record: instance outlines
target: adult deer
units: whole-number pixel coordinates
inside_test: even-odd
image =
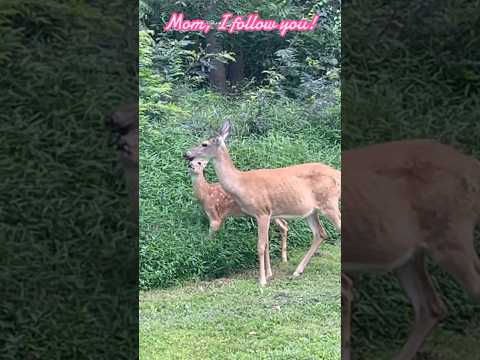
[[[266,246],[268,242],[268,235],[269,225],[272,218],[306,218],[314,237],[310,248],[295,271],[293,276],[298,276],[302,273],[313,255],[326,236],[325,231],[318,218],[318,212],[328,218],[334,225],[339,232],[341,228],[341,218],[339,208],[339,202],[341,194],[341,180],[340,171],[321,163],[310,163],[274,169],[262,169],[247,171],[241,171],[236,168],[230,158],[225,141],[230,132],[230,124],[227,120],[223,125],[218,135],[202,143],[185,154],[188,161],[197,158],[208,160],[212,160],[216,173],[224,190],[232,196],[243,212],[255,218],[258,226],[258,237],[257,250],[259,261],[259,282],[261,286],[266,285],[267,277],[273,276],[264,265],[270,261],[267,257]]]
[[[219,230],[226,218],[230,216],[237,217],[247,216],[246,215],[232,197],[222,187],[219,183],[208,183],[204,176],[204,169],[208,162],[207,160],[194,159],[188,163],[189,172],[192,178],[194,192],[209,220],[210,224],[210,237]],[[287,248],[288,226],[287,222],[282,219],[278,218],[274,220],[280,230],[281,236],[281,256],[283,262],[287,262]],[[265,264],[271,273],[270,261]],[[269,249],[267,243],[266,250],[268,259],[269,257]]]
[[[400,360],[413,359],[431,331],[446,314],[445,306],[435,290],[425,266],[424,255],[429,254],[434,261],[453,276],[474,298],[480,301],[480,260],[474,249],[474,229],[480,218],[480,164],[476,159],[464,155],[452,148],[430,140],[411,140],[388,143],[345,152],[342,156],[343,166],[343,216],[348,225],[342,233],[342,305],[343,316],[342,321],[342,352],[344,360],[350,360],[350,335],[352,278],[346,275],[364,271],[394,271],[414,307],[415,315],[414,325],[406,343],[395,359]]]

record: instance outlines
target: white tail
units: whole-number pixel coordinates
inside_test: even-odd
[[[269,261],[267,257],[266,246],[268,242],[268,235],[269,225],[272,218],[306,218],[314,236],[311,247],[293,274],[297,276],[302,273],[313,255],[326,236],[325,232],[318,218],[318,212],[328,218],[335,226],[339,232],[341,227],[341,218],[339,208],[339,203],[341,191],[341,180],[340,171],[321,163],[311,163],[275,169],[263,169],[248,171],[241,171],[235,168],[230,158],[224,141],[230,131],[230,124],[225,122],[218,135],[210,139],[188,152],[185,156],[188,160],[197,159],[212,160],[217,175],[224,190],[232,196],[243,212],[256,218],[258,226],[258,243],[257,248],[260,270],[259,281],[262,286],[266,284],[266,265]]]
[[[436,324],[445,316],[446,309],[442,301],[435,291],[425,266],[424,257],[426,252],[442,267],[452,275],[474,297],[480,301],[480,261],[474,249],[474,228],[480,218],[480,167],[478,161],[462,154],[450,147],[429,140],[414,140],[388,143],[345,152],[342,156],[344,180],[343,197],[343,211],[348,223],[342,234],[342,271],[352,274],[359,271],[394,271],[411,302],[415,311],[415,322],[407,342],[395,359],[400,360],[412,359]],[[352,279],[343,274],[342,279],[343,323],[342,352],[344,360],[350,360],[350,332]]]
[[[194,159],[188,163],[190,173],[192,177],[194,191],[197,198],[200,202],[210,222],[210,234],[211,236],[220,229],[225,219],[230,216],[239,217],[246,216],[239,206],[229,194],[225,192],[219,183],[208,183],[205,178],[203,173],[204,169],[208,162],[204,160]],[[274,220],[280,231],[281,237],[281,256],[283,262],[287,262],[287,247],[288,225],[285,220],[279,218]],[[267,264],[267,273],[271,273],[270,261]],[[269,248],[267,243],[267,254]]]

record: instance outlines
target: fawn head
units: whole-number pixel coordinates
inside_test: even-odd
[[[217,157],[220,147],[225,146],[224,140],[229,136],[231,126],[229,121],[225,121],[217,135],[203,142],[198,146],[193,148],[184,155],[185,159],[190,162],[195,159],[205,160],[207,161],[213,158]]]
[[[198,175],[202,174],[204,169],[206,166],[208,162],[207,160],[196,159],[192,159],[194,160],[189,161],[188,166],[188,170],[191,175]]]

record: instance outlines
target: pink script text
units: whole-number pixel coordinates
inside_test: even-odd
[[[281,37],[285,37],[289,31],[314,31],[315,27],[318,22],[320,15],[315,15],[311,21],[303,20],[290,20],[284,19],[279,23],[275,20],[267,20],[261,19],[257,13],[248,14],[246,17],[235,15],[231,13],[224,13],[220,21],[216,27],[217,31],[224,31],[230,33],[245,31],[249,32],[256,31],[271,31],[278,30]],[[203,19],[197,19],[187,20],[183,13],[177,13],[173,12],[169,20],[163,29],[165,32],[173,30],[180,31],[197,31],[207,33],[216,26]]]

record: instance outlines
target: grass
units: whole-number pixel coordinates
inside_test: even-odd
[[[306,359],[340,359],[340,246],[323,244],[321,248],[322,255],[312,259],[303,276],[295,279],[290,276],[304,254],[303,250],[291,251],[288,264],[276,262],[273,265],[274,277],[265,289],[258,285],[256,271],[239,272],[227,278],[196,282],[180,287],[140,292],[140,358],[144,360],[183,359],[195,360],[220,359]]]
[[[0,157],[2,179],[0,183],[0,290],[0,349],[2,359],[105,359],[107,353],[114,359],[136,358],[137,250],[128,230],[128,205],[122,178],[112,174],[112,164],[116,155],[103,122],[104,115],[129,98],[136,97],[136,84],[132,74],[136,51],[135,44],[126,44],[127,20],[135,11],[135,4],[120,4],[117,0],[104,4],[81,1],[25,1],[5,1],[0,8],[0,65],[0,101],[4,110],[0,115]],[[132,61],[125,60],[129,55]]]

